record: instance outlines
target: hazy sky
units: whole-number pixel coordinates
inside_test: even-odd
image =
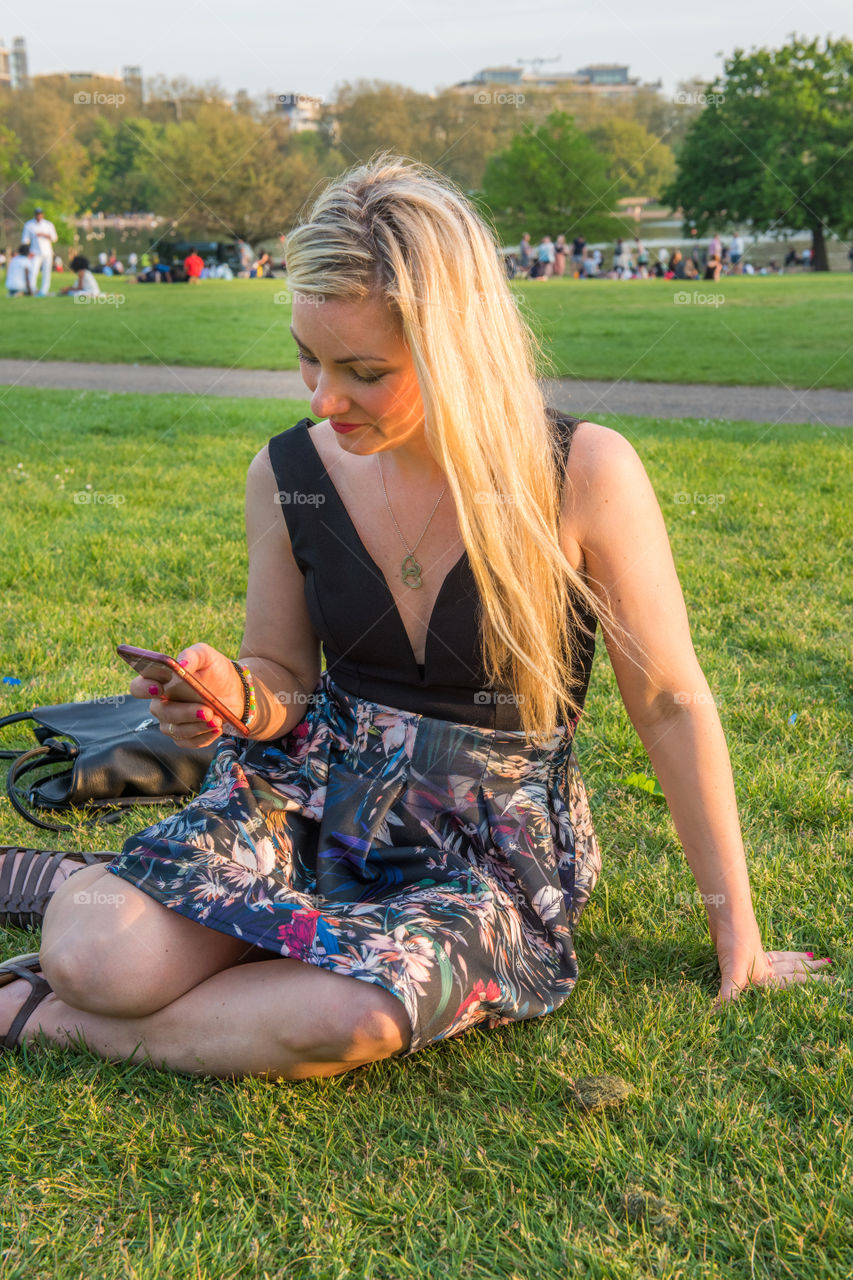
[[[4,5],[0,22],[0,37],[9,48],[15,35],[26,38],[32,74],[75,69],[119,74],[124,64],[140,64],[144,75],[185,75],[194,81],[218,80],[231,96],[242,87],[252,94],[294,92],[328,98],[338,83],[363,77],[400,83],[427,93],[470,78],[484,66],[560,56],[541,68],[573,71],[591,62],[625,62],[644,82],[662,79],[665,92],[674,93],[678,82],[695,74],[709,80],[722,69],[722,57],[737,47],[776,46],[792,32],[809,37],[849,36],[853,25],[849,0],[814,0],[809,5],[783,0],[729,0],[693,5],[667,0],[651,5],[629,0],[599,0],[586,5],[531,0],[528,6],[503,0],[434,0],[424,5],[411,0],[321,0],[315,4],[277,4],[248,0],[192,0],[182,3],[152,0],[131,9],[118,8],[112,0],[83,0],[71,9],[59,0],[40,0],[39,5]]]

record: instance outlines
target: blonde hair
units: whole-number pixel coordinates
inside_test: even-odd
[[[581,714],[574,687],[580,679],[581,656],[571,651],[572,630],[593,634],[582,613],[611,621],[609,606],[598,599],[568,562],[559,542],[561,472],[554,451],[554,433],[535,370],[541,349],[521,317],[501,263],[495,234],[452,181],[425,164],[382,150],[334,180],[317,197],[304,220],[286,236],[286,271],[290,290],[346,302],[380,296],[398,318],[412,358],[424,406],[424,438],[446,478],[480,599],[483,666],[492,685],[513,691],[527,738],[548,739],[566,717]]]

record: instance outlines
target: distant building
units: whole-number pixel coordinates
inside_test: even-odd
[[[122,81],[128,90],[134,97],[136,101],[140,104],[144,101],[143,92],[143,79],[141,66],[135,65],[127,65],[122,68]]]
[[[319,130],[321,123],[321,111],[323,103],[323,98],[319,97],[296,93],[283,93],[275,96],[274,103],[276,111],[286,116],[292,131]]]
[[[0,41],[0,86],[14,90],[26,88],[28,83],[28,64],[25,40],[21,37],[16,37],[13,41],[11,52],[6,49],[4,42]]]
[[[468,81],[460,82],[452,86],[453,91],[461,93],[475,92],[490,84],[505,85],[520,89],[556,89],[563,88],[590,93],[603,98],[616,98],[633,95],[641,89],[661,90],[663,84],[662,80],[643,85],[638,77],[629,77],[629,66],[621,64],[591,64],[576,71],[540,71],[526,70],[523,66],[505,64],[483,68]]]

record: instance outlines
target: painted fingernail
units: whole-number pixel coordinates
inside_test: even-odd
[[[831,964],[834,963],[831,958],[827,957],[823,957],[825,958],[821,958],[821,962],[826,962]]]
[[[207,721],[209,717],[209,714],[206,709],[199,709],[196,713],[197,718]]]
[[[154,695],[159,693],[159,687],[156,685],[148,685],[148,693]]]
[[[814,957],[814,953],[810,952],[806,953],[806,955],[808,958],[812,958]]]
[[[188,660],[186,659],[182,659],[184,660],[179,660],[179,664],[183,667],[189,666],[188,665]]]

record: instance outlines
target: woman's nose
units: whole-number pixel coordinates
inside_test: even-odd
[[[330,378],[325,374],[321,372],[316,386],[311,397],[310,404],[311,411],[314,416],[329,417],[335,412],[343,414],[347,411],[350,403],[349,397],[344,394],[335,384],[335,378]]]

